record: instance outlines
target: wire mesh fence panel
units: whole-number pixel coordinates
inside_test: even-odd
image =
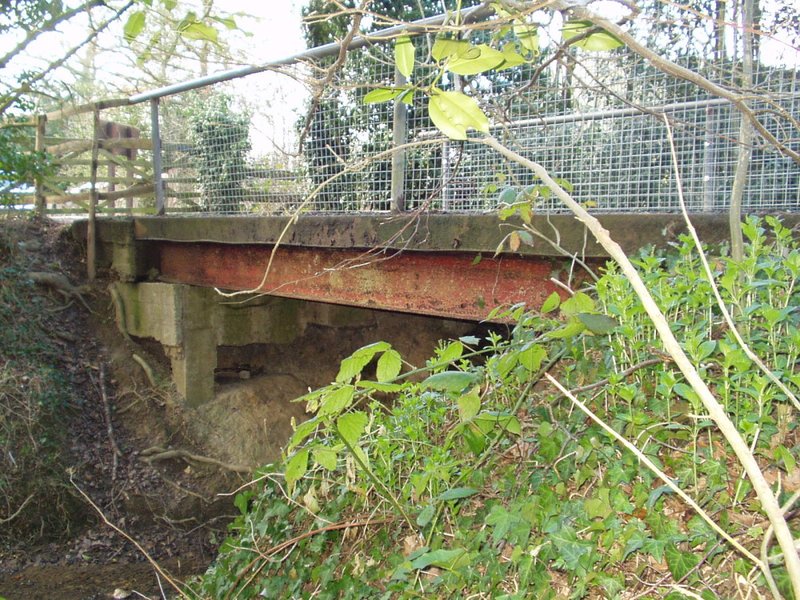
[[[192,214],[288,214],[297,210],[333,212],[388,211],[400,201],[406,210],[485,211],[495,210],[505,189],[530,189],[538,183],[524,168],[503,160],[479,142],[446,140],[430,123],[426,93],[403,96],[409,106],[397,112],[393,103],[364,103],[369,91],[396,85],[393,47],[389,42],[351,50],[342,64],[338,56],[288,66],[280,72],[266,72],[162,99],[163,175],[168,212]],[[535,63],[466,78],[443,72],[431,59],[432,36],[415,38],[417,61],[413,77],[420,90],[434,83],[441,90],[460,90],[478,99],[492,122],[492,135],[547,169],[594,211],[677,211],[678,203],[675,169],[664,118],[668,118],[674,139],[677,168],[688,208],[693,211],[724,211],[729,204],[738,156],[741,114],[732,104],[683,79],[665,74],[626,48],[598,53],[571,48],[556,55],[552,47]],[[744,87],[750,107],[766,131],[792,152],[800,152],[800,86],[795,65],[774,59],[756,63],[751,82]],[[797,210],[800,205],[800,165],[758,135],[752,151],[743,209],[750,211]],[[697,58],[697,53],[672,59],[726,89],[741,89],[741,60]],[[398,141],[396,114],[404,114],[404,148],[399,174],[391,152]],[[559,204],[545,194],[536,201],[540,210],[559,210]],[[471,42],[489,42],[488,33],[474,32]]]

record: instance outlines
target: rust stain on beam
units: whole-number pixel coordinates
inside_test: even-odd
[[[546,258],[505,256],[475,260],[476,254],[431,252],[406,252],[390,256],[378,254],[367,255],[362,250],[282,247],[277,250],[266,284],[259,288],[263,293],[285,297],[469,320],[482,320],[496,306],[523,302],[535,309],[554,291],[562,291],[550,279],[560,278],[567,262]],[[254,289],[261,284],[273,246],[206,243],[156,242],[161,280],[232,290]]]

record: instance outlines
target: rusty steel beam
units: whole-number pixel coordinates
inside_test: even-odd
[[[468,320],[483,320],[494,307],[525,302],[530,308],[538,308],[553,291],[564,292],[551,279],[565,280],[569,261],[551,258],[507,256],[492,258],[473,253],[417,252],[368,253],[364,250],[290,247],[278,247],[264,285],[261,285],[273,250],[273,246],[208,243],[182,243],[161,241],[148,243],[155,252],[161,280],[237,291],[256,289],[265,294],[308,300]]]

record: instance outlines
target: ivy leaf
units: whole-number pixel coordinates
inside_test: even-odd
[[[419,570],[433,565],[446,570],[452,570],[460,566],[463,566],[469,562],[469,553],[463,548],[449,550],[441,549],[425,553],[411,562],[412,568]]]
[[[460,92],[448,91],[437,91],[430,97],[428,107],[430,116],[433,122],[439,130],[451,139],[462,140],[467,140],[466,129],[473,129],[489,134],[489,124],[488,119],[475,100]]]
[[[399,71],[408,79],[413,72],[415,57],[415,48],[411,39],[407,34],[396,38],[395,43],[395,64]]]
[[[398,376],[402,367],[402,360],[400,355],[395,349],[391,349],[384,352],[378,361],[377,366],[376,376],[379,382],[383,383],[392,380]]]
[[[315,462],[331,472],[336,469],[337,463],[337,452],[332,448],[325,446],[317,445],[312,448],[312,456]]]
[[[477,374],[459,371],[446,371],[429,376],[420,384],[423,388],[446,392],[460,392],[470,385],[476,382],[478,378]]]
[[[476,46],[472,46],[465,50],[450,56],[445,66],[445,69],[456,74],[466,76],[479,74],[493,69],[502,64],[506,60],[503,53],[485,44],[481,44]]]
[[[125,24],[123,30],[124,36],[126,41],[131,42],[140,35],[144,28],[146,23],[146,13],[143,11],[136,11],[130,15]]]
[[[305,448],[292,456],[287,463],[285,473],[285,479],[288,489],[290,496],[296,482],[306,474],[308,467],[309,448]]]
[[[365,429],[369,421],[368,416],[363,412],[359,411],[342,415],[337,421],[337,429],[344,440],[351,446],[355,446],[358,440]]]
[[[684,578],[693,568],[699,564],[700,558],[696,553],[681,551],[676,545],[670,545],[666,547],[665,555],[668,567],[674,579],[678,581]]]

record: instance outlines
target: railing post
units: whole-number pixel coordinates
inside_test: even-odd
[[[42,114],[36,116],[36,121],[35,144],[34,150],[38,153],[45,151],[45,143],[47,116]],[[45,216],[46,208],[43,176],[37,175],[35,179],[35,212],[40,217]]]
[[[393,146],[395,150],[392,155],[391,180],[391,207],[394,212],[401,212],[405,210],[405,185],[406,151],[396,149],[407,142],[407,122],[408,116],[406,104],[398,99],[394,103],[393,126]],[[406,84],[406,77],[396,68],[395,73],[395,85],[400,87]]]
[[[159,121],[159,98],[154,98],[150,100],[151,110],[151,133],[153,153],[153,162],[156,209],[157,215],[162,216],[165,212],[165,198],[162,175],[162,150]]]

